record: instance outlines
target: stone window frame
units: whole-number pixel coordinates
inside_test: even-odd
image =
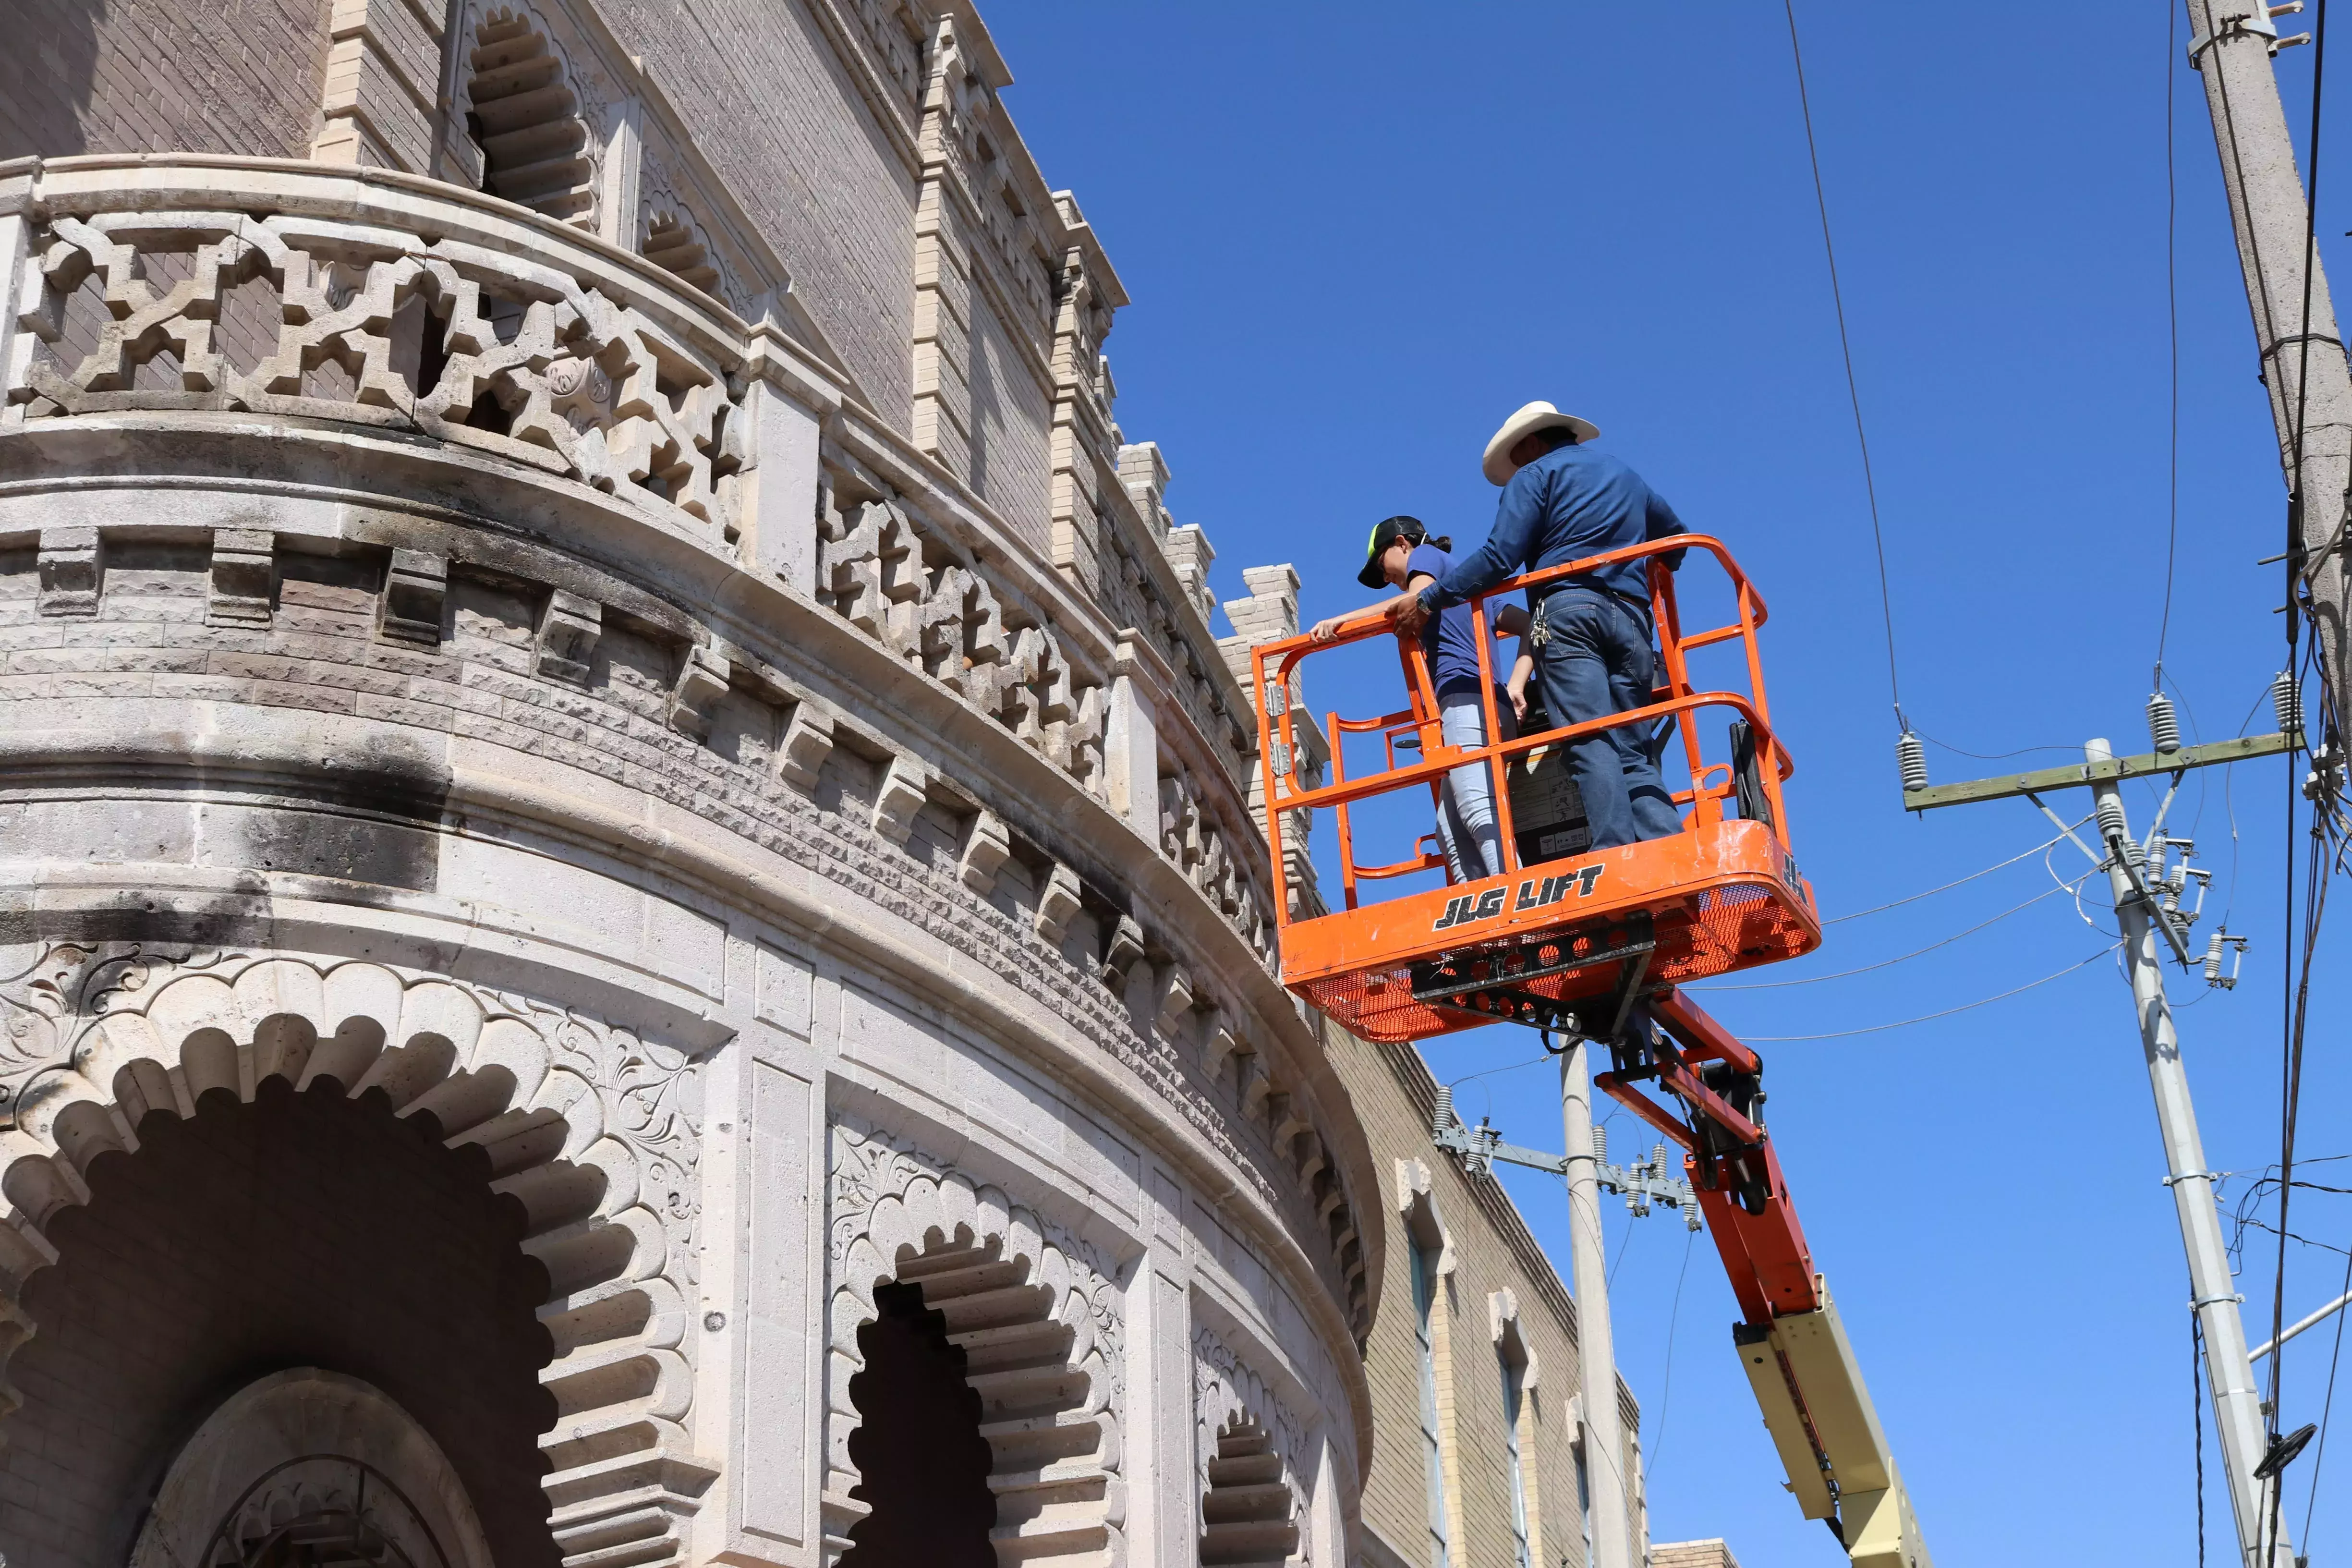
[[[1503,1406],[1507,1426],[1505,1449],[1512,1494],[1514,1535],[1519,1568],[1533,1568],[1546,1560],[1538,1467],[1529,1461],[1535,1450],[1540,1401],[1536,1397],[1541,1373],[1540,1360],[1522,1324],[1514,1289],[1506,1287],[1488,1294],[1489,1338],[1495,1348],[1503,1388]]]
[[[1458,1259],[1450,1232],[1435,1201],[1429,1165],[1415,1157],[1396,1160],[1397,1202],[1415,1310],[1415,1336],[1421,1356],[1422,1416],[1428,1475],[1432,1568],[1462,1568],[1467,1559],[1467,1538],[1459,1483],[1460,1452],[1451,1324],[1453,1288]]]

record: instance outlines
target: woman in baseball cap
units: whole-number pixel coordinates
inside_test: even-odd
[[[1447,746],[1472,747],[1486,744],[1474,617],[1465,604],[1432,616],[1420,633],[1440,710],[1442,738]],[[1455,881],[1465,881],[1502,873],[1504,867],[1489,766],[1482,762],[1452,770],[1441,793],[1436,831]],[[1399,514],[1383,520],[1372,528],[1359,580],[1367,588],[1389,587],[1412,597],[1445,574],[1452,563],[1450,537],[1431,537],[1419,519]],[[1518,605],[1499,607],[1494,617],[1498,635],[1520,637],[1528,625],[1527,612]],[[1531,661],[1516,660],[1507,700],[1497,705],[1507,739],[1512,731],[1512,710],[1523,695],[1525,676],[1516,666]],[[1342,622],[1363,614],[1360,610],[1319,621],[1309,633],[1318,641],[1329,639]]]

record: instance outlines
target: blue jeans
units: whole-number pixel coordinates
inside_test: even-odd
[[[1501,874],[1505,868],[1488,764],[1484,762],[1455,768],[1445,776],[1436,819],[1437,834],[1456,883]],[[1451,693],[1440,698],[1441,736],[1447,746],[1472,747],[1485,744],[1484,708],[1481,697],[1475,691]],[[1497,710],[1503,740],[1515,738],[1512,710],[1502,701]]]
[[[1537,651],[1537,676],[1552,725],[1562,727],[1645,706],[1652,700],[1656,665],[1646,614],[1598,589],[1572,585],[1551,592],[1544,604],[1548,639]],[[1648,743],[1651,721],[1587,735],[1569,745],[1570,770],[1581,797],[1595,849],[1679,833],[1682,825]]]

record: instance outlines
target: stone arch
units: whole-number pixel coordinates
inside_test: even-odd
[[[561,221],[594,231],[599,142],[590,123],[587,105],[568,63],[547,26],[526,5],[496,4],[472,9],[457,37],[464,53],[457,68],[458,110],[478,160],[479,188]]]
[[[680,1055],[593,1018],[434,976],[360,962],[71,942],[51,944],[29,970],[0,984],[0,1016],[15,1047],[0,1064],[0,1100],[9,1111],[0,1150],[0,1411],[18,1403],[5,1381],[7,1357],[36,1330],[19,1304],[26,1279],[58,1258],[44,1231],[60,1212],[90,1200],[85,1173],[100,1153],[138,1150],[140,1122],[154,1112],[190,1119],[200,1096],[224,1090],[250,1104],[260,1083],[278,1078],[299,1091],[333,1084],[348,1098],[380,1090],[401,1117],[430,1113],[445,1142],[479,1144],[489,1158],[494,1190],[514,1196],[526,1211],[522,1250],[546,1268],[551,1289],[538,1313],[555,1351],[540,1381],[556,1401],[557,1426],[541,1438],[555,1537],[568,1564],[632,1543],[635,1563],[672,1563],[683,1552],[681,1521],[716,1471],[693,1457],[685,1425],[693,1392],[686,1345],[698,1144],[690,1120],[697,1069]]]
[[[1202,1568],[1265,1568],[1293,1561],[1297,1553],[1301,1537],[1296,1499],[1286,1480],[1284,1459],[1267,1426],[1244,1412],[1232,1417],[1217,1431],[1202,1491],[1198,1557]]]
[[[644,173],[637,224],[638,249],[646,258],[693,288],[739,311],[744,302],[719,247],[705,226],[696,205],[678,194],[661,164],[647,158]]]
[[[863,1365],[858,1331],[877,1317],[876,1289],[890,1284],[919,1284],[927,1306],[945,1313],[949,1338],[967,1352],[968,1379],[980,1395],[998,1514],[991,1537],[1001,1561],[1117,1564],[1124,1561],[1124,1482],[1121,1476],[1124,1373],[1123,1300],[1114,1268],[1090,1244],[1053,1227],[1003,1192],[846,1118],[832,1128],[825,1511],[828,1561],[837,1559],[865,1506],[850,1493],[860,1479],[848,1442],[860,1421],[848,1384]]]
[[[1312,1466],[1306,1455],[1303,1426],[1272,1386],[1205,1324],[1194,1329],[1194,1398],[1200,1503],[1197,1541],[1202,1568],[1265,1568],[1311,1560],[1310,1502]]]
[[[430,1436],[397,1402],[359,1379],[305,1366],[265,1376],[236,1393],[210,1415],[174,1456],[130,1557],[130,1568],[167,1568],[228,1562],[267,1561],[291,1542],[404,1568],[494,1568],[491,1552],[457,1472]]]

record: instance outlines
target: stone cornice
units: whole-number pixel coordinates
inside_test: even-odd
[[[1001,726],[795,592],[717,557],[683,531],[661,528],[650,514],[576,483],[441,447],[327,425],[208,414],[123,415],[34,422],[0,434],[0,504],[72,488],[266,490],[287,502],[310,501],[309,530],[323,540],[393,542],[393,532],[464,562],[625,604],[615,588],[635,596],[643,618],[724,640],[754,666],[845,710],[902,714],[889,742],[959,777],[982,802],[1070,859],[1100,884],[1122,889],[1195,973],[1217,977],[1293,1094],[1306,1097],[1359,1212],[1378,1190],[1370,1154],[1347,1093],[1290,995],[1200,892],[1118,815]],[[793,876],[743,870],[739,848],[695,865],[797,913]],[[47,515],[26,509],[0,526],[0,544],[21,540]],[[661,849],[717,830],[698,823],[664,830],[645,841]],[[1379,1228],[1362,1228],[1368,1292],[1381,1279]],[[288,505],[276,525],[282,539],[304,532],[303,510]],[[838,910],[811,913],[819,932],[839,925]],[[623,843],[646,838],[645,831],[614,823]],[[918,947],[910,959],[919,969],[931,962]]]

